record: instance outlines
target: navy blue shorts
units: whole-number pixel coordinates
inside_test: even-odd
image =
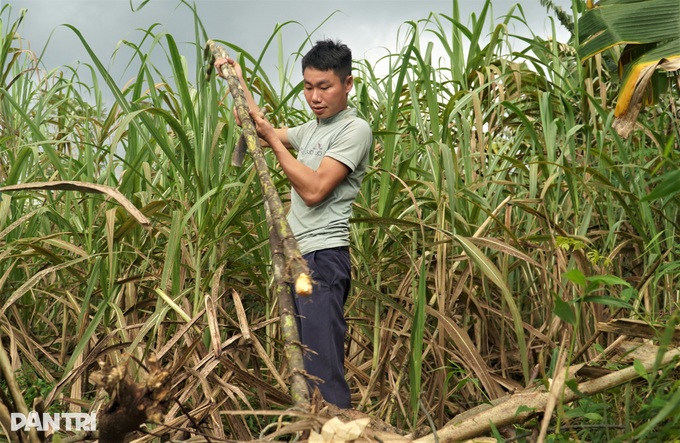
[[[349,293],[351,282],[351,265],[348,247],[341,247],[315,251],[304,255],[309,267],[314,284],[312,294],[308,296],[295,295],[296,318],[301,341],[309,350],[304,353],[305,370],[311,375],[319,378],[318,387],[325,401],[342,408],[351,408],[349,387],[345,379],[344,364],[344,347],[346,328],[346,322],[344,316],[344,304]],[[315,386],[314,382],[310,382],[311,387]]]

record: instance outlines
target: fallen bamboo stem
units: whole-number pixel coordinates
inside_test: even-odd
[[[446,426],[437,432],[415,440],[415,443],[450,443],[473,438],[491,432],[491,424],[500,427],[523,422],[535,415],[544,411],[550,397],[550,392],[532,390],[520,392],[511,396],[505,401],[481,412],[464,421],[454,423]],[[634,366],[626,368],[598,378],[578,384],[577,392],[566,388],[560,401],[566,403],[576,400],[583,395],[588,396],[602,392],[628,382],[640,376]],[[680,355],[680,348],[676,348],[667,351],[659,363],[658,367],[666,366]],[[646,372],[658,368],[655,356],[641,361]]]

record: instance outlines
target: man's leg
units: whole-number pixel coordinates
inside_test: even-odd
[[[351,281],[349,251],[345,248],[334,248],[312,252],[304,256],[308,263],[314,283],[312,295],[308,296],[295,296],[295,304],[298,317],[298,326],[302,343],[313,352],[307,352],[304,357],[305,369],[310,375],[321,379],[318,386],[325,401],[342,408],[351,408],[349,387],[345,379],[344,366],[344,343],[346,328],[344,313],[344,303],[348,295]]]

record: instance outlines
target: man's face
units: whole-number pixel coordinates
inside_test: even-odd
[[[304,94],[307,102],[317,118],[323,119],[331,117],[343,110],[347,107],[347,96],[353,85],[353,77],[349,76],[343,81],[335,74],[333,70],[323,71],[313,68],[307,67],[303,73],[304,83]]]

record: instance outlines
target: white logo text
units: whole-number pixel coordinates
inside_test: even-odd
[[[93,413],[46,413],[40,414],[35,411],[31,411],[27,415],[20,413],[11,413],[11,430],[14,431],[22,430],[27,431],[32,427],[39,431],[56,431],[60,430],[73,431],[96,431],[96,415]]]

